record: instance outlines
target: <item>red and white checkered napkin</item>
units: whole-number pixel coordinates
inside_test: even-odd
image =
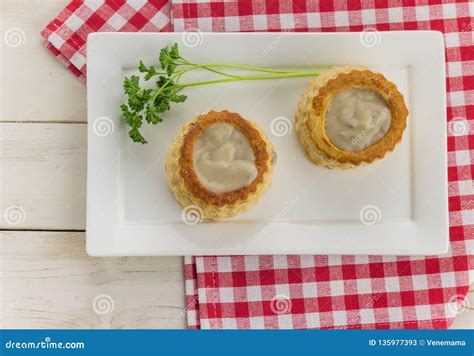
[[[450,251],[447,255],[428,257],[336,256],[275,256],[187,257],[185,269],[188,316],[188,325],[192,328],[445,328],[449,326],[474,278],[474,92],[473,3],[465,2],[441,4],[432,0],[421,6],[414,6],[414,1],[349,1],[285,1],[254,0],[218,2],[174,1],[171,7],[174,31],[279,31],[286,30],[309,31],[361,31],[365,29],[390,30],[437,30],[445,33],[447,64],[449,158],[447,170],[449,175]]]
[[[85,42],[88,33],[96,31],[165,31],[170,30],[233,31],[361,31],[365,29],[390,30],[439,30],[445,34],[447,63],[448,113],[448,158],[450,229],[451,246],[448,255],[433,257],[329,256],[246,256],[224,257],[187,257],[185,266],[188,318],[190,328],[448,328],[474,277],[474,93],[473,4],[465,1],[440,4],[436,1],[415,1],[379,1],[375,0],[338,2],[301,0],[206,1],[122,0],[72,1],[42,33],[47,47],[79,78],[85,80]]]
[[[48,24],[41,34],[45,40],[44,44],[67,68],[83,81],[85,81],[86,73],[86,42],[88,34],[94,32],[148,32],[171,31],[170,11],[171,5],[168,0],[88,0],[84,1],[72,0],[55,19]]]

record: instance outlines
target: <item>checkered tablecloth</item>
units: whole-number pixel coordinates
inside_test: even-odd
[[[94,32],[150,32],[171,31],[171,22],[170,15],[171,3],[166,0],[152,0],[148,1],[136,0],[85,0],[73,0],[60,12],[56,18],[47,25],[41,33],[45,40],[44,44],[68,69],[82,81],[86,80],[86,42],[88,34]]]
[[[42,33],[50,50],[81,79],[85,79],[86,69],[85,38],[90,31],[314,31],[340,31],[437,30],[443,32],[446,42],[448,122],[448,160],[450,227],[450,250],[445,256],[388,257],[384,256],[257,256],[187,257],[185,261],[186,299],[189,328],[446,328],[459,311],[474,276],[474,53],[473,44],[474,4],[467,1],[375,1],[282,1],[264,0],[242,1],[134,1],[100,1],[72,2]]]

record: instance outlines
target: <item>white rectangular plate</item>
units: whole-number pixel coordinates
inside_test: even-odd
[[[445,253],[448,246],[447,163],[444,44],[439,32],[420,31],[415,32],[331,33],[195,33],[195,38],[177,33],[95,33],[88,36],[88,123],[87,253],[94,256],[159,255],[302,254],[354,254],[421,255]],[[120,105],[124,100],[122,89],[123,78],[134,73],[140,58],[147,64],[157,64],[159,49],[175,42],[179,43],[182,56],[197,63],[233,63],[281,68],[307,69],[328,65],[363,65],[384,73],[388,79],[396,83],[405,98],[410,114],[402,142],[393,153],[371,165],[351,170],[330,170],[313,165],[305,156],[292,125],[297,103],[310,78],[242,82],[187,88],[188,101],[174,105],[160,125],[142,128],[149,145],[132,144],[120,114]],[[164,170],[165,158],[170,142],[177,134],[181,125],[209,109],[235,111],[256,122],[264,129],[273,143],[278,156],[271,189],[251,211],[228,221],[215,223],[206,222],[190,225],[183,222],[183,211],[170,192]],[[189,80],[203,80],[210,74],[189,75]]]

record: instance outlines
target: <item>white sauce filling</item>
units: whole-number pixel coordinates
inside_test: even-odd
[[[217,193],[222,193],[234,191],[251,184],[257,176],[258,171],[255,162],[255,157],[252,146],[244,133],[230,124],[226,123],[214,123],[207,127],[196,141],[193,152],[193,160],[194,170],[201,183],[208,189]]]
[[[333,144],[340,149],[345,151],[358,152],[378,142],[389,130],[391,123],[391,114],[384,99],[377,92],[366,89],[352,88],[343,90],[334,96],[327,110],[325,118],[325,128],[326,134]]]

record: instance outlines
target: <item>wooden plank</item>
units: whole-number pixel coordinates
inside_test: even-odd
[[[2,35],[1,48],[1,85],[0,96],[2,105],[0,105],[0,121],[86,121],[86,87],[58,61],[42,44],[43,40],[39,32],[49,23],[69,1],[65,0],[56,1],[36,0],[27,2],[11,0],[1,0],[0,5],[0,31]]]
[[[9,229],[43,229],[80,230],[85,228],[86,174],[86,164],[87,124],[54,124],[0,123],[0,175],[1,179],[0,202],[0,228]]]
[[[454,320],[450,328],[453,329],[474,329],[474,285],[471,285],[470,290],[466,298],[468,299],[462,303],[463,307],[462,306],[461,311]]]
[[[0,233],[0,279],[2,290],[0,321],[2,328],[184,328],[186,323],[184,304],[183,262],[181,257],[119,258],[91,258],[86,255],[84,249],[84,233],[44,232],[24,232],[16,231]],[[473,328],[474,312],[474,290],[470,291],[468,303],[471,307],[457,317],[451,328]],[[112,303],[114,309],[103,314],[99,314],[111,308]]]
[[[13,231],[0,233],[1,303],[1,328],[184,328],[186,324],[184,305],[183,261],[181,257],[119,258],[91,258],[86,255],[84,233],[70,232],[28,232]]]

